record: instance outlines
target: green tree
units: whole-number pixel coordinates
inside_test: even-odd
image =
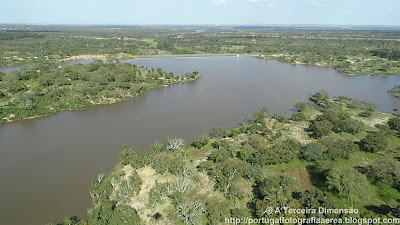
[[[356,169],[349,167],[335,166],[331,169],[330,169],[326,178],[326,182],[328,186],[328,190],[332,191],[334,193],[338,194],[340,197],[351,200],[353,202],[357,202],[367,197],[370,190],[368,181],[365,175],[360,173]]]
[[[208,143],[210,139],[209,135],[204,134],[199,136],[198,136],[193,140],[192,145],[192,146],[197,148],[199,149],[208,144]]]
[[[303,121],[307,120],[307,119],[304,113],[300,112],[296,112],[292,114],[291,119],[291,120],[296,121]]]
[[[395,117],[390,118],[388,122],[389,125],[391,129],[395,130],[400,131],[400,118],[399,116],[395,116]]]
[[[386,149],[388,145],[388,141],[385,135],[379,132],[370,132],[360,143],[362,149],[370,152],[375,153],[379,151],[382,151]]]
[[[332,131],[333,127],[333,124],[328,120],[322,120],[320,121],[314,120],[311,125],[310,127],[310,131],[312,131],[314,136],[318,138],[329,135]]]
[[[288,139],[283,142],[272,146],[272,151],[274,152],[278,155],[280,164],[281,163],[287,163],[294,160],[294,159],[298,158],[299,153],[302,146],[301,145],[298,141],[292,139]]]
[[[320,143],[312,142],[308,144],[301,149],[300,157],[308,162],[314,162],[324,158],[324,152],[326,151],[326,147]]]
[[[376,184],[384,184],[395,187],[396,188],[400,188],[400,162],[396,160],[392,159],[381,159],[367,166],[363,169],[363,171],[372,182]]]

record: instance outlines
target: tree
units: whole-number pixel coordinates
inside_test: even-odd
[[[376,108],[376,104],[372,102],[369,102],[361,101],[362,107],[365,109],[370,111],[374,111]]]
[[[215,127],[217,128],[213,128],[211,134],[213,137],[223,137],[225,135],[225,131],[221,128],[219,127]]]
[[[375,153],[379,151],[385,150],[388,145],[388,141],[385,135],[381,133],[377,132],[370,132],[360,143],[362,149],[370,152]]]
[[[296,121],[303,121],[307,120],[307,119],[304,113],[300,112],[296,112],[292,114],[291,119],[291,120]]]
[[[214,225],[218,225],[224,222],[225,220],[225,218],[229,218],[230,214],[230,210],[229,207],[226,206],[226,203],[222,202],[211,201],[211,202],[206,204],[206,208],[207,214],[208,223],[206,224]]]
[[[297,141],[292,139],[287,139],[287,140],[279,144],[274,144],[276,145],[272,146],[272,151],[276,153],[278,155],[280,164],[281,163],[287,163],[291,161],[292,161],[298,157],[301,148],[301,144]]]
[[[174,138],[168,137],[164,139],[164,146],[165,150],[178,150],[182,149],[185,144],[185,140],[181,138]]]
[[[333,192],[346,199],[350,199],[353,202],[357,202],[362,199],[365,199],[368,195],[370,189],[369,184],[365,175],[360,173],[356,169],[349,167],[335,166],[331,169],[330,169],[326,178],[326,182],[328,186],[328,190]]]
[[[176,215],[183,220],[184,224],[187,225],[193,224],[194,225],[199,224],[200,220],[200,216],[206,211],[205,207],[203,203],[199,201],[186,198],[185,198],[178,200],[178,201],[176,205]]]
[[[117,205],[113,211],[113,215],[109,222],[109,225],[118,225],[123,224],[138,225],[142,225],[143,223],[140,218],[135,209],[130,206],[124,205],[119,205],[121,204]]]
[[[342,159],[347,159],[350,157],[351,153],[355,152],[359,150],[359,146],[352,141],[347,139],[337,138],[327,137],[323,137],[319,142],[323,145],[325,146],[326,151],[324,151],[324,154],[327,159],[335,160]]]
[[[364,117],[368,117],[372,116],[372,112],[367,110],[368,111],[364,111],[360,113],[359,112],[359,116]]]
[[[294,104],[294,109],[295,107],[298,111],[299,112],[303,111],[307,108],[310,107],[310,103],[306,102],[298,102],[298,104],[297,102],[295,106]]]
[[[199,149],[208,144],[208,143],[210,139],[209,135],[204,134],[199,136],[198,136],[193,140],[192,145],[192,146],[197,148]]]
[[[322,120],[320,121],[314,120],[311,125],[310,127],[310,131],[312,131],[314,136],[318,138],[320,138],[327,135],[331,133],[333,128],[333,124],[330,121],[326,120]]]
[[[269,111],[268,108],[265,107],[261,109],[261,113],[262,113],[266,116],[268,116]]]
[[[395,116],[395,117],[390,118],[388,122],[390,128],[394,130],[400,131],[400,118],[399,116]]]
[[[126,165],[130,164],[133,168],[139,168],[143,167],[145,163],[142,157],[140,157],[138,150],[138,149],[131,147],[130,147],[127,145],[123,145],[122,148],[121,152],[119,155],[120,161],[122,165]]]
[[[312,101],[316,104],[323,107],[324,106],[326,105],[329,100],[329,96],[327,91],[326,90],[322,90],[320,91],[315,94],[310,96],[310,100]]]
[[[311,142],[302,148],[300,153],[300,157],[308,162],[314,162],[319,160],[323,158],[324,156],[324,152],[326,151],[326,147],[323,145],[319,143]]]
[[[300,200],[303,207],[303,208],[316,209],[320,207],[328,208],[332,209],[337,208],[335,205],[334,201],[327,192],[323,192],[317,188],[313,188],[315,189],[308,190],[303,193],[302,192],[301,198]],[[320,214],[317,209],[316,213],[317,214],[309,213],[308,212],[305,216],[307,217],[320,216],[322,215]],[[328,217],[328,218],[333,215],[325,214],[324,217]]]
[[[372,164],[367,166],[364,168],[362,170],[373,183],[378,184],[384,184],[395,187],[396,188],[400,188],[400,162],[396,160],[392,159],[380,159]]]

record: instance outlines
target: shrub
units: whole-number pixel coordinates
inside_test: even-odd
[[[208,144],[208,143],[210,139],[209,135],[204,134],[202,135],[201,135],[195,138],[192,143],[192,146],[197,148],[199,149]]]
[[[213,201],[211,202],[206,204],[206,208],[207,214],[208,223],[206,224],[214,225],[218,225],[224,222],[226,217],[229,217],[230,215],[229,207],[227,207],[226,203],[222,202],[217,202]]]
[[[399,188],[400,182],[400,162],[396,160],[391,159],[389,160],[383,159],[378,161],[377,161],[372,164],[365,167],[363,172],[365,173],[370,180],[374,183],[380,183]]]
[[[308,162],[314,162],[323,158],[324,157],[324,153],[326,150],[326,148],[323,144],[313,142],[308,144],[302,148],[300,153],[300,157]]]
[[[278,155],[280,164],[281,163],[287,163],[297,158],[299,154],[301,148],[301,144],[299,142],[292,139],[289,139],[280,144],[276,144],[272,147],[272,151],[276,153]]]
[[[354,201],[358,201],[365,198],[369,192],[369,183],[365,175],[360,173],[356,169],[349,167],[345,167],[335,166],[331,169],[330,169],[326,178],[326,182],[328,186],[328,190],[329,190],[337,194],[341,197],[346,199],[350,199]]]
[[[332,160],[343,159],[348,159],[351,153],[352,153],[359,150],[359,149],[358,145],[353,142],[353,141],[345,139],[337,138],[336,139],[328,137],[326,137],[322,139],[321,138],[320,143],[326,147],[326,151],[324,153],[325,157]]]
[[[305,117],[304,113],[300,112],[296,112],[292,114],[291,119],[291,120],[296,121],[303,121],[307,120],[306,115]]]
[[[400,129],[400,117],[397,116],[395,117],[390,118],[388,122],[389,126],[391,129],[399,131]]]
[[[388,145],[388,141],[385,135],[381,133],[375,132],[370,132],[360,143],[362,149],[370,152],[375,153],[379,151],[385,150]]]
[[[312,131],[314,136],[317,138],[322,138],[320,137],[326,136],[331,133],[333,128],[333,125],[330,121],[326,120],[322,120],[320,121],[314,120],[311,125],[310,127],[310,131]]]
[[[358,115],[362,117],[368,117],[372,116],[372,112],[370,111],[364,111],[358,114]]]

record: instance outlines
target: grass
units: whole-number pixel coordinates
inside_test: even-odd
[[[400,93],[391,92],[387,92],[390,94],[398,98],[400,98]],[[399,71],[399,73],[400,73],[400,72]]]
[[[155,40],[154,42],[154,39],[150,38],[145,38],[141,39],[141,40],[149,44],[153,47],[156,48],[158,44]]]
[[[293,178],[294,183],[291,191],[301,191],[308,190],[314,188],[314,185],[311,183],[308,171],[307,170],[307,166],[314,165],[313,163],[306,162],[306,161],[298,159],[286,164],[269,165],[265,167],[265,173],[268,175],[284,174],[292,178]]]

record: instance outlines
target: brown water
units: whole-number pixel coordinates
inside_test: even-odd
[[[156,58],[127,60],[140,66],[158,68],[180,74],[197,70],[204,74],[203,78],[195,82],[175,85],[160,89],[153,90],[146,94],[127,101],[111,105],[95,106],[83,111],[66,111],[53,116],[0,125],[0,224],[42,224],[59,220],[63,217],[75,215],[86,218],[86,209],[91,206],[89,192],[90,179],[102,172],[108,173],[118,159],[120,148],[124,143],[145,149],[156,140],[161,141],[165,136],[182,137],[188,140],[198,135],[210,132],[213,127],[233,128],[244,118],[250,118],[253,113],[267,106],[272,113],[287,112],[296,102],[306,100],[308,94],[323,89],[328,90],[332,96],[345,95],[363,100],[376,102],[379,110],[390,111],[394,108],[400,108],[400,101],[385,92],[400,82],[400,76],[344,76],[331,69],[325,68],[285,64],[274,61],[267,61],[249,57],[205,57],[203,58]]]

